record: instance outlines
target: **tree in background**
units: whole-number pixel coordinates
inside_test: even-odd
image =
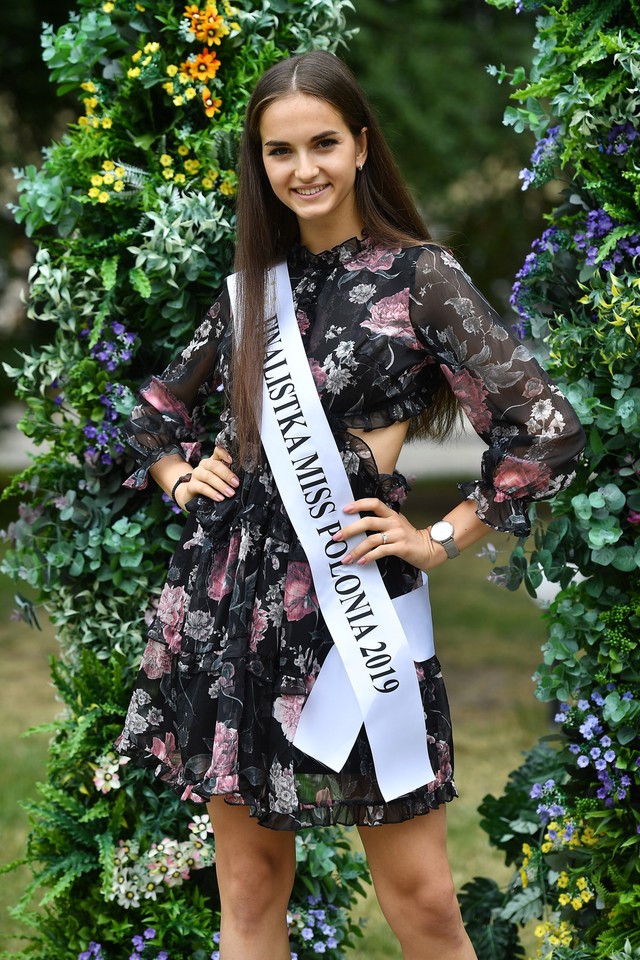
[[[585,463],[574,485],[555,500],[552,521],[538,529],[530,556],[521,545],[495,577],[512,589],[523,581],[532,594],[545,576],[562,588],[546,615],[549,632],[537,678],[539,698],[556,702],[558,734],[542,739],[510,779],[502,798],[486,797],[480,809],[491,840],[518,869],[505,896],[488,880],[475,880],[466,890],[463,909],[482,960],[518,956],[503,945],[509,925],[535,919],[540,956],[551,960],[598,960],[640,957],[640,461],[640,281],[637,268],[640,246],[640,7],[636,0],[515,0],[488,0],[496,6],[538,7],[534,62],[530,72],[497,70],[499,80],[509,79],[515,89],[504,119],[518,131],[531,129],[538,139],[528,167],[522,171],[523,189],[539,187],[557,174],[565,183],[563,195],[520,270],[511,296],[523,330],[548,356],[548,368],[565,389],[589,434]]]
[[[273,0],[234,7],[226,0],[177,5],[169,0],[80,0],[78,13],[59,29],[43,28],[44,57],[58,91],[80,105],[80,114],[60,140],[45,150],[42,167],[28,166],[19,173],[16,218],[37,246],[30,277],[28,317],[51,330],[48,344],[24,353],[18,367],[4,365],[27,409],[20,428],[46,451],[10,487],[23,497],[19,518],[11,527],[3,571],[33,587],[56,627],[62,655],[53,664],[53,678],[66,710],[52,729],[48,776],[37,801],[29,804],[31,830],[26,858],[35,878],[18,912],[33,930],[22,956],[31,960],[144,957],[210,957],[217,905],[213,847],[205,817],[113,753],[144,642],[145,620],[158,597],[168,559],[180,529],[160,491],[145,497],[121,488],[131,465],[118,426],[133,403],[132,387],[163,365],[189,337],[228,270],[233,240],[236,149],[243,111],[251,86],[264,69],[287,54],[317,47],[334,48],[345,33],[345,0]],[[357,929],[347,913],[367,869],[336,830],[297,837],[299,869],[290,918],[293,951],[303,960],[321,953],[337,959]],[[24,617],[36,623],[36,607],[22,600]],[[41,910],[29,907],[34,894]]]

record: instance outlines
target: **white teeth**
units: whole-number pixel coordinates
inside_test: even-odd
[[[326,185],[306,189],[298,188],[295,192],[304,196],[310,196],[322,191]]]

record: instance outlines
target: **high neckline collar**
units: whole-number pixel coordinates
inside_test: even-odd
[[[290,257],[294,263],[299,263],[305,266],[311,266],[332,265],[339,262],[345,262],[374,244],[364,231],[362,239],[355,236],[340,243],[331,248],[315,254],[298,241],[292,248]]]

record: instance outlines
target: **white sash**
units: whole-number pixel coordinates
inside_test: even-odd
[[[436,780],[427,751],[425,718],[413,660],[426,660],[434,653],[427,585],[391,602],[376,564],[346,566],[340,561],[365,535],[346,541],[334,541],[331,536],[356,518],[341,511],[353,498],[347,475],[321,404],[298,329],[286,263],[281,263],[268,275],[275,286],[275,302],[268,307],[261,437],[276,483],[309,563],[319,604],[334,643],[302,711],[293,745],[337,772],[342,769],[364,722],[382,797],[389,801]],[[236,315],[236,277],[227,278],[234,317]]]

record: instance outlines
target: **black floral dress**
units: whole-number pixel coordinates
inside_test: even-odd
[[[366,733],[362,730],[341,773],[334,773],[292,746],[299,714],[332,643],[318,606],[310,570],[265,459],[254,471],[237,471],[241,483],[235,495],[219,504],[200,496],[188,503],[189,514],[157,607],[118,750],[151,768],[185,799],[202,800],[221,794],[231,803],[247,804],[262,825],[280,830],[338,823],[370,825],[398,822],[429,811],[456,796],[453,778],[453,746],[449,709],[438,659],[415,664],[424,705],[428,749],[436,780],[388,804],[380,796]],[[356,498],[374,495],[397,510],[408,489],[403,476],[379,474],[369,447],[348,429],[373,430],[427,411],[444,374],[474,427],[489,447],[483,457],[481,480],[460,486],[464,496],[476,499],[478,515],[490,526],[520,534],[528,532],[526,501],[550,496],[571,481],[584,436],[572,408],[523,346],[516,342],[449,253],[432,245],[401,249],[353,239],[317,256],[298,246],[290,252],[289,268],[298,322],[312,372]],[[150,378],[125,429],[141,464],[128,485],[144,488],[148,468],[166,453],[198,458],[196,437],[202,405],[210,391],[229,380],[231,340],[228,293],[223,290],[187,348],[160,378]],[[391,598],[406,593],[421,583],[419,570],[391,556],[379,564]],[[236,444],[233,414],[227,409],[216,442],[234,454]]]

